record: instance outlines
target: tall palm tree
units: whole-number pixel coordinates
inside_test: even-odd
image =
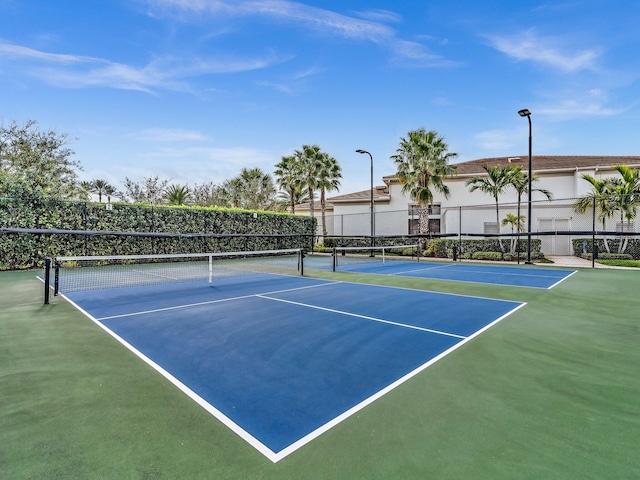
[[[315,202],[314,193],[317,188],[319,188],[318,175],[319,167],[323,159],[323,153],[318,145],[303,145],[301,149],[294,152],[294,156],[301,165],[302,175],[302,183],[305,188],[307,188],[309,199],[310,216],[314,219]]]
[[[117,192],[115,188],[112,185],[108,184],[104,187],[104,193],[107,197],[107,203],[111,203],[111,197]]]
[[[474,176],[466,182],[470,192],[477,190],[490,195],[494,198],[496,211],[496,225],[498,229],[498,234],[500,233],[499,197],[511,183],[511,178],[515,169],[512,165],[504,166],[496,165],[490,168],[487,164],[483,164],[482,167],[488,175]],[[501,252],[504,253],[504,248],[500,237],[498,236],[498,240]]]
[[[300,195],[303,185],[302,166],[294,154],[290,156],[283,156],[278,164],[275,165],[276,169],[274,173],[275,174],[278,187],[285,191],[288,195],[290,203],[290,209],[291,213],[295,213],[296,200]]]
[[[166,189],[165,194],[168,205],[184,205],[189,198],[191,193],[187,185],[173,184]]]
[[[338,189],[340,185],[340,178],[342,178],[341,169],[336,159],[332,157],[328,154],[324,153],[321,161],[318,166],[317,179],[317,186],[320,190],[321,213],[323,237],[327,237],[326,218],[326,203],[325,192]]]
[[[529,175],[522,170],[522,166],[518,166],[512,169],[509,181],[510,185],[516,190],[517,196],[517,217],[521,218],[521,211],[522,195],[529,192]],[[539,192],[546,196],[549,201],[553,198],[552,192],[546,189],[540,188],[532,188],[532,192]],[[534,175],[532,175],[532,183],[538,181],[538,178]],[[520,233],[525,230],[519,231]],[[504,219],[503,224],[504,226]]]
[[[406,138],[401,138],[399,147],[391,158],[395,162],[397,169],[396,176],[403,186],[402,189],[403,193],[408,193],[411,199],[418,204],[420,243],[422,249],[425,242],[424,236],[429,232],[429,207],[433,205],[434,191],[441,192],[447,199],[450,194],[449,188],[444,182],[445,178],[456,173],[457,167],[448,163],[458,155],[449,151],[443,137],[438,135],[436,131],[427,131],[423,127],[409,132]]]

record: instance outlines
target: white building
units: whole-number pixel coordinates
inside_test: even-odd
[[[615,165],[621,164],[640,169],[640,156],[532,156],[532,169],[534,178],[532,199],[531,232],[570,232],[591,231],[593,227],[593,211],[577,214],[571,205],[575,200],[588,194],[591,190],[591,185],[581,177],[585,173],[599,180],[619,175],[614,169]],[[448,198],[434,191],[434,200],[430,213],[430,232],[444,234],[472,234],[511,233],[510,226],[496,225],[495,200],[489,195],[479,191],[470,192],[466,183],[471,177],[486,175],[483,165],[492,166],[520,165],[526,173],[528,169],[528,156],[514,157],[485,158],[456,164],[458,173],[445,181],[451,192]],[[417,233],[418,215],[413,201],[402,192],[402,186],[394,175],[383,176],[384,186],[374,187],[374,234],[378,236]],[[366,190],[327,198],[327,235],[368,236],[371,231],[371,190]],[[565,233],[557,235],[538,235],[542,242],[542,251],[547,255],[561,255],[572,254],[571,236]],[[511,187],[499,199],[500,206],[499,215],[501,221],[507,213],[517,214],[517,194]],[[640,231],[640,226],[613,217],[597,223],[597,229],[611,231],[629,230]],[[528,197],[526,193],[522,199],[520,214],[526,217]],[[554,197],[549,202],[544,194],[535,191],[536,188],[549,190]],[[296,213],[309,214],[308,204],[297,206]],[[316,211],[320,235],[322,230],[319,205]]]

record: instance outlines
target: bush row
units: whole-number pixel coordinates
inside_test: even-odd
[[[69,234],[5,233],[0,236],[0,270],[32,268],[41,266],[45,257],[78,255],[108,255],[161,254],[293,248],[310,248],[315,230],[315,220],[309,217],[270,212],[198,207],[179,207],[126,204],[114,204],[111,210],[106,209],[105,204],[95,203],[31,200],[0,199],[0,228],[11,228],[73,230],[87,231],[89,234]],[[178,237],[111,235],[96,235],[92,232],[118,232],[196,234]],[[217,238],[196,236],[200,233],[234,235],[229,237]],[[276,237],[270,237],[266,235],[287,235]]]
[[[640,239],[634,238],[607,238],[605,244],[605,238],[600,237],[595,239],[598,250],[598,258],[619,259],[640,259]],[[593,238],[580,238],[572,240],[574,252],[578,255],[590,259],[593,253]],[[627,255],[624,257],[614,258],[609,255],[620,255],[618,254]],[[623,251],[619,252],[621,244],[622,242]],[[609,252],[607,252],[607,244],[609,248]]]

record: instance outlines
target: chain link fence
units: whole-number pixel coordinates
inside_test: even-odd
[[[531,203],[531,252],[543,256],[581,256],[588,258],[593,255],[595,244],[596,255],[622,256],[640,259],[640,226],[636,220],[636,210],[634,203],[640,201],[639,197],[618,195],[609,197],[573,198],[536,201]],[[429,208],[429,231],[427,237],[431,239],[438,238],[458,241],[458,253],[462,255],[466,250],[483,248],[482,244],[469,247],[471,241],[485,241],[484,247],[506,254],[526,254],[529,247],[529,204],[525,201],[521,202],[449,207],[433,206]],[[416,243],[416,238],[425,237],[419,233],[419,211],[417,207],[393,211],[380,211],[379,206],[372,219],[370,212],[339,215],[327,215],[326,220],[328,234],[325,243],[348,245],[354,243],[388,245],[394,239],[407,243]],[[374,238],[372,242],[369,233],[373,230]]]

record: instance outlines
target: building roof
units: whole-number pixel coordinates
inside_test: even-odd
[[[534,155],[532,158],[532,170],[536,172],[547,171],[573,170],[590,169],[600,167],[612,167],[618,164],[622,164],[634,167],[640,167],[640,156],[556,156]],[[484,158],[455,164],[457,167],[457,175],[464,176],[485,173],[483,166],[485,164],[491,167],[498,165],[521,165],[523,168],[528,167],[528,154],[517,157],[496,157]],[[383,177],[385,181],[395,180],[395,174]]]

